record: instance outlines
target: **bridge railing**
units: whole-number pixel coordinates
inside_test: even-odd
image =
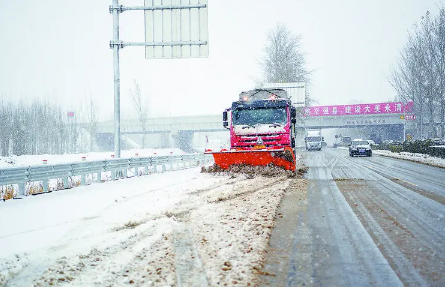
[[[116,180],[122,178],[145,175],[152,173],[170,171],[195,167],[201,165],[213,163],[213,158],[211,155],[197,154],[188,154],[186,155],[177,155],[127,158],[71,163],[67,163],[51,165],[39,165],[23,167],[16,167],[0,169],[0,199],[7,199],[11,197],[17,198],[21,198],[31,194],[46,192],[59,189],[68,189],[80,185],[86,185],[88,175],[91,179],[91,183],[95,180],[99,182],[105,182],[102,179],[105,173],[105,178],[109,175],[111,180]],[[56,187],[50,188],[49,184],[51,180],[57,180]],[[9,192],[9,197],[6,196],[6,192]]]

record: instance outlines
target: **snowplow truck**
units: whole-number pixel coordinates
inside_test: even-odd
[[[223,169],[227,169],[234,165],[270,166],[271,165],[277,166],[291,171],[295,171],[295,152],[294,154],[295,139],[296,108],[292,106],[291,99],[287,96],[287,92],[282,89],[256,89],[240,93],[238,101],[232,103],[231,108],[226,109],[223,113],[223,126],[230,130],[230,149],[223,149],[219,151],[206,150],[205,153],[213,155],[215,164]]]

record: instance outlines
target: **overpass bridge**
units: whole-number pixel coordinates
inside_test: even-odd
[[[322,106],[306,107],[302,109],[302,115],[296,126],[297,133],[302,139],[305,129],[345,129],[355,131],[359,134],[363,134],[370,139],[372,134],[385,139],[402,140],[404,136],[405,121],[403,115],[412,110],[412,106],[399,102],[391,103],[360,104],[352,105]],[[195,146],[200,148],[228,146],[229,142],[229,133],[222,125],[222,115],[202,115],[198,116],[188,116],[153,118],[147,120],[145,135],[145,147],[164,148],[177,147],[187,151],[192,151]],[[141,146],[143,133],[140,122],[136,119],[130,120],[121,120],[121,132],[123,140],[122,146],[124,148]],[[114,121],[99,122],[96,137],[96,142],[102,149],[113,150],[114,142]]]
[[[222,126],[222,114],[220,115],[210,115],[188,116],[171,117],[149,118],[146,123],[145,142],[145,147],[162,148],[177,147],[187,151],[192,151],[194,146],[198,145],[204,148],[206,144],[215,145],[220,145],[229,139],[229,131]],[[123,147],[142,146],[142,138],[144,134],[139,120],[135,119],[129,120],[121,120],[121,133],[123,141]],[[99,147],[110,151],[114,149],[114,121],[108,121],[98,123],[96,135],[96,142]]]

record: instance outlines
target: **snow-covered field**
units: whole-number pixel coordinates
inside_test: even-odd
[[[282,177],[259,177],[251,178],[241,174],[202,174],[199,168],[188,169],[89,185],[0,203],[0,285],[15,286],[122,286],[126,285],[145,286],[256,286],[256,274],[261,272],[263,256],[273,225],[276,210],[291,180],[296,180],[301,189],[305,191],[305,180]]]
[[[445,159],[444,159],[423,154],[413,153],[404,152],[398,153],[394,153],[390,151],[384,150],[373,150],[373,153],[376,154],[389,157],[401,159],[408,160],[425,164],[433,166],[445,168]]]

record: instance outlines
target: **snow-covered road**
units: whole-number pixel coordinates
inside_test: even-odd
[[[277,207],[291,179],[284,177],[261,177],[249,178],[244,175],[229,175],[201,174],[199,168],[190,169],[97,184],[10,201],[2,203],[0,209],[1,226],[0,231],[0,285],[15,286],[43,286],[68,284],[72,286],[121,286],[129,284],[140,286],[210,286],[239,284],[243,286],[255,285],[255,276],[261,265]]]

